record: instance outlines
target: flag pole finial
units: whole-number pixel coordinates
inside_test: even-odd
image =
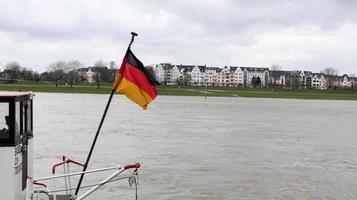
[[[129,49],[134,41],[134,37],[137,36],[138,36],[138,34],[134,32],[131,32],[132,38],[131,36],[131,40],[129,44]]]

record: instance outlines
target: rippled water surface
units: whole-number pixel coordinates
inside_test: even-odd
[[[304,199],[357,199],[357,102],[349,101],[265,99],[241,98],[209,98],[205,101],[203,97],[177,97],[161,96],[149,106],[149,110],[143,111],[124,97],[116,95],[113,100],[96,146],[90,165],[90,169],[137,161],[141,163],[139,194],[140,199]],[[85,161],[88,152],[109,95],[63,94],[53,94],[37,93],[34,100],[35,158],[35,176],[49,176],[51,165],[59,160],[63,154],[80,161]],[[128,187],[127,180],[109,184],[95,194],[91,199],[134,199],[134,190]],[[85,184],[104,177],[97,175],[85,177]]]

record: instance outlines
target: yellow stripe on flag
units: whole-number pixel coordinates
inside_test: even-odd
[[[124,94],[125,95],[130,99],[136,103],[140,106],[145,110],[146,109],[148,104],[152,101],[151,97],[144,91],[142,90],[136,85],[125,79],[125,77],[121,77],[120,83],[115,86],[117,86],[115,91],[118,93]]]

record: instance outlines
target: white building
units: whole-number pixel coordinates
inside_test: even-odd
[[[77,71],[79,75],[81,80],[85,82],[92,83],[94,83],[95,82],[94,77],[95,79],[96,72],[92,71],[92,68],[90,67],[86,68],[81,68],[77,70]]]
[[[230,67],[225,66],[223,69],[219,70],[219,73],[217,73],[217,85],[220,86],[233,86],[237,87],[238,86],[242,86],[244,83],[243,71],[242,71],[241,67],[230,66]]]
[[[342,77],[342,79],[341,84],[340,82],[341,87],[346,88],[351,88],[352,86],[352,80],[350,80],[350,79],[345,73]]]
[[[231,78],[230,69],[226,66],[222,69],[218,70],[217,83],[218,86],[230,86],[231,82]]]
[[[274,86],[281,87],[291,87],[292,85],[292,74],[291,76],[292,71],[285,71],[275,70],[269,72],[269,84],[274,87]],[[297,72],[297,81],[303,80],[300,77],[301,72]]]
[[[200,66],[196,65],[196,67],[195,65],[190,73],[191,73],[191,84],[194,85],[202,85],[204,82],[204,76],[206,68],[206,66]]]
[[[179,80],[182,76],[183,78],[183,71],[181,71],[177,65],[174,65],[170,70],[170,78],[169,82],[172,86],[173,85],[177,84],[178,78]]]
[[[353,85],[353,78],[349,77],[349,76],[345,74],[342,76],[336,76],[334,82],[334,86],[338,87],[339,88],[351,88]]]
[[[86,79],[88,83],[93,83],[94,81],[95,71],[94,73],[90,67],[89,67],[87,72],[86,73]]]
[[[204,83],[208,85],[216,85],[217,83],[218,74],[217,72],[218,68],[216,67],[206,67],[206,70],[204,74]]]
[[[160,64],[156,65],[151,65],[151,66],[154,70],[155,75],[156,79],[159,83],[163,83],[164,81],[164,73],[163,66]]]
[[[197,79],[196,75],[194,80],[193,77],[192,79],[193,74],[192,72],[195,67],[194,65],[177,65],[176,67],[178,68],[179,72],[179,82],[181,82],[181,84],[185,84],[194,85],[194,81],[198,80]],[[195,75],[197,71],[198,70],[195,70]],[[178,82],[177,80],[176,83]]]
[[[319,89],[323,90],[327,89],[326,81],[324,75],[321,73],[315,73],[313,74],[312,75],[312,82],[311,87],[314,89]]]
[[[267,87],[269,76],[269,68],[248,67],[247,67],[241,67],[241,69],[243,72],[243,76],[244,84],[242,85],[251,87],[252,85],[253,76],[255,78],[259,78],[261,82],[261,86],[265,87],[266,85]]]
[[[232,86],[243,86],[244,82],[243,72],[241,68],[242,67],[230,67],[231,81]]]
[[[170,81],[171,75],[170,70],[172,69],[172,65],[169,63],[162,63],[155,65],[150,65],[153,67],[156,78],[159,83],[164,84],[165,84],[171,81],[171,79]]]

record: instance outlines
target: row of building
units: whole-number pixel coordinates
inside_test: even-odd
[[[315,89],[342,88],[357,88],[357,78],[349,76],[345,74],[341,76],[333,75],[328,75],[321,73],[314,73],[310,71],[273,71],[268,68],[250,67],[226,66],[222,68],[216,67],[208,67],[205,65],[173,65],[169,63],[162,63],[160,64],[151,65],[157,79],[161,84],[174,85],[180,84],[195,85],[229,86],[230,87],[271,87],[294,88]]]

